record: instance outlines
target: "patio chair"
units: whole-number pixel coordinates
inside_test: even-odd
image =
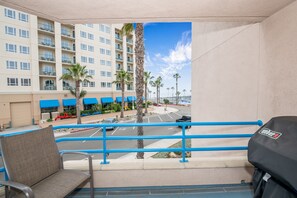
[[[93,176],[92,157],[86,153],[66,152],[60,154],[54,137],[52,126],[31,132],[9,136],[0,136],[0,142],[3,160],[9,181],[0,181],[1,185],[5,186],[5,197],[47,198],[61,198],[68,195],[80,185],[90,181],[90,197],[94,197]],[[63,158],[64,154],[77,154],[87,156],[89,161],[89,174],[78,170],[66,170],[63,166]]]

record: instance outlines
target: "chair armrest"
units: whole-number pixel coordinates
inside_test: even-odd
[[[34,198],[34,194],[31,188],[30,187],[20,183],[9,181],[0,181],[0,185],[4,185],[2,186],[13,188],[21,191],[25,194],[26,198]]]
[[[88,157],[89,165],[89,172],[92,177],[93,173],[92,159],[91,155],[87,154],[89,153],[79,152],[62,152],[60,153],[61,161],[61,168],[63,169],[64,167],[63,162],[63,158],[64,154],[70,154],[79,155],[83,155],[87,157]]]

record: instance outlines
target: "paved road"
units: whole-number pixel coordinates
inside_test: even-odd
[[[160,115],[148,116],[144,118],[144,123],[163,122],[175,122],[175,120],[179,118],[183,115],[190,115],[190,107],[176,107],[180,110],[178,112]],[[58,143],[59,150],[72,150],[95,149],[102,149],[102,145],[101,141],[82,141],[78,142],[66,142]],[[181,131],[180,128],[174,127],[144,127],[144,135],[172,135]],[[120,127],[113,130],[107,131],[107,136],[133,136],[137,135],[137,127]],[[107,141],[107,149],[128,148],[137,148],[137,140],[122,140],[120,141]],[[63,137],[99,137],[103,135],[100,129],[92,129],[87,131],[74,133]],[[70,155],[66,155],[64,160],[85,160],[87,159],[81,156]],[[114,154],[110,154],[108,158],[112,159],[119,158],[127,153],[116,153]],[[144,142],[145,146],[150,145],[158,140],[145,140]],[[102,159],[102,154],[94,154],[92,159]],[[136,121],[131,121],[127,123],[132,123]]]

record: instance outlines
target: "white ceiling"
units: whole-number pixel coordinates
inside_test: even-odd
[[[115,23],[134,22],[179,21],[261,21],[287,5],[296,0],[0,0],[0,5],[3,5],[43,17],[65,23]]]

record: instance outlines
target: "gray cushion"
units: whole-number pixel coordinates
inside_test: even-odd
[[[81,171],[75,170],[60,170],[60,171],[43,180],[37,184],[31,187],[34,193],[35,198],[62,198],[66,196],[70,193],[81,184],[86,181],[90,178],[90,175]],[[21,198],[26,197],[22,194],[18,194],[17,198]]]
[[[27,185],[32,186],[47,177],[59,171],[60,165],[60,157],[57,145],[54,136],[53,131],[51,126],[49,127],[32,132],[12,136],[8,137],[1,137],[0,140],[2,149],[2,153],[5,164],[5,167],[9,174],[9,180]]]

